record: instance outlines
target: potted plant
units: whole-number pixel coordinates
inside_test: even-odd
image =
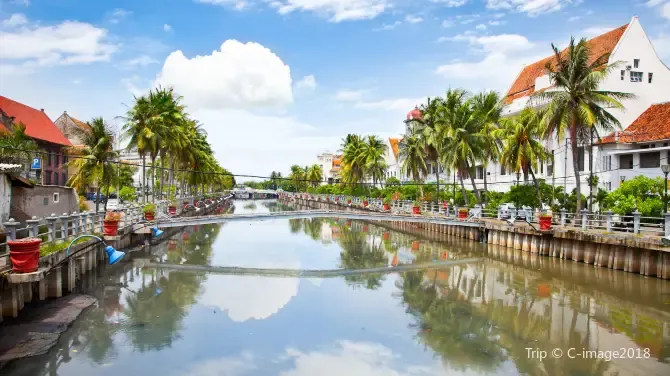
[[[118,228],[119,222],[121,218],[121,213],[114,212],[108,211],[105,216],[103,222],[104,231],[104,235],[111,236],[116,236],[118,233]]]
[[[422,202],[418,200],[415,200],[413,203],[413,214],[421,214],[421,206]]]
[[[37,238],[23,238],[25,239],[13,240],[8,240],[7,244],[9,247],[9,255],[12,266],[12,270],[17,273],[28,273],[37,271],[40,257],[40,249],[41,239]]]
[[[348,197],[347,200],[347,204],[350,205],[351,205],[351,200],[352,202],[351,197]]]
[[[546,212],[542,212],[539,216],[539,220],[540,230],[551,230],[552,226],[552,215]]]
[[[391,199],[387,197],[383,199],[383,208],[385,211],[389,211],[390,209]]]
[[[363,207],[366,208],[368,207],[369,203],[366,197],[363,201]]]
[[[412,250],[419,250],[420,244],[420,242],[418,241],[413,241],[412,244]]]
[[[468,215],[468,208],[459,208],[458,211],[458,218],[461,219],[466,219]]]
[[[389,232],[384,232],[383,235],[383,240],[389,240],[390,234]]]
[[[176,216],[176,212],[178,203],[175,201],[171,201],[168,207],[168,212],[171,217],[172,217]]]
[[[156,205],[151,203],[147,203],[143,208],[144,215],[146,220],[149,221],[153,221],[155,217],[156,207]]]

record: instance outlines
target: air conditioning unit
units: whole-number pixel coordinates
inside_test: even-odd
[[[632,66],[631,65],[627,65],[626,67],[627,68],[625,69],[630,71],[632,68]]]

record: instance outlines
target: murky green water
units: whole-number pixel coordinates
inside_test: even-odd
[[[333,219],[240,222],[191,228],[152,249],[153,260],[175,264],[214,265],[272,268],[361,268],[482,257],[482,261],[439,269],[318,279],[236,276],[133,267],[131,262],[108,268],[89,291],[100,299],[99,306],[86,312],[63,336],[57,348],[46,355],[17,362],[2,370],[4,375],[165,375],[402,376],[498,374],[563,375],[670,375],[670,284],[666,281],[549,258],[533,257],[528,253],[427,234],[404,234],[371,224]],[[236,202],[235,213],[287,210],[275,202]],[[597,359],[622,351],[636,359]],[[602,350],[599,354],[586,353],[582,350]]]

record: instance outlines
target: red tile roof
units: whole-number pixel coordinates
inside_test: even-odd
[[[22,122],[26,127],[26,134],[32,138],[48,142],[65,146],[73,146],[70,142],[44,112],[25,105],[0,95],[0,108],[9,116],[14,117],[15,124]]]
[[[601,139],[601,144],[616,143],[614,142],[622,143],[645,142],[670,139],[670,102],[666,102],[652,105],[644,112],[627,128],[622,132],[615,132]],[[616,139],[616,133],[618,133],[618,142]]]
[[[554,60],[554,56],[550,56],[524,67],[519,75],[508,91],[505,102],[509,104],[515,99],[531,95],[535,92],[535,80],[540,77],[546,74],[545,67],[547,63]],[[591,54],[588,64],[593,63],[596,59],[605,54],[610,54],[616,46],[628,25],[628,24],[622,26],[587,41]],[[567,49],[563,49],[562,54],[566,53]]]

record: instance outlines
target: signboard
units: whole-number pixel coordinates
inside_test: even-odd
[[[41,168],[41,158],[34,158],[32,159],[31,168],[33,170],[40,170]]]
[[[32,160],[31,167],[29,167],[33,170],[41,170],[41,158],[33,158]]]

